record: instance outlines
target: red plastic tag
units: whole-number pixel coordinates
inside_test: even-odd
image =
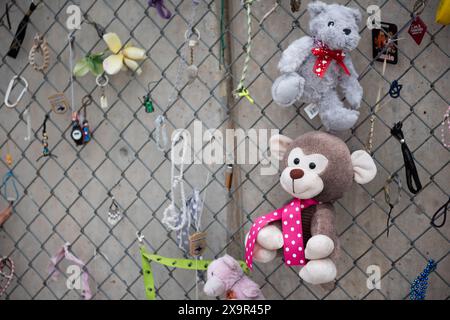
[[[427,26],[419,16],[417,16],[412,22],[408,31],[408,32],[417,44],[420,45],[425,35],[427,30]]]

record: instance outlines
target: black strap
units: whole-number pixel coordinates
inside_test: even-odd
[[[416,168],[413,156],[410,150],[405,141],[403,132],[402,131],[402,122],[397,122],[391,130],[391,134],[401,143],[402,152],[405,166],[407,185],[410,192],[416,194],[422,189],[422,185]],[[414,184],[412,183],[414,179]]]
[[[47,122],[49,118],[49,115],[47,114],[46,113],[43,124],[42,134],[46,134],[47,132]]]
[[[88,24],[92,25],[96,30],[97,34],[98,34],[99,38],[103,38],[104,34],[106,33],[106,29],[101,25],[91,19],[87,13],[85,13],[84,16],[84,18]]]
[[[26,32],[28,24],[30,20],[30,17],[38,5],[33,2],[30,5],[29,9],[19,24],[13,40],[10,46],[9,50],[7,54],[10,57],[15,59],[17,56],[20,50],[22,44],[26,35]]]
[[[449,196],[449,200],[436,211],[432,217],[430,224],[435,227],[438,228],[440,228],[445,225],[446,221],[448,208],[450,205],[450,198]],[[439,224],[436,223],[436,220],[440,218],[442,215],[443,217],[443,221]]]

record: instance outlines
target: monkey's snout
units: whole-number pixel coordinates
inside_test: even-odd
[[[292,169],[290,173],[290,177],[294,180],[302,178],[304,175],[304,171],[301,169]]]

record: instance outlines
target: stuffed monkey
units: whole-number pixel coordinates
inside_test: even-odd
[[[285,263],[291,266],[298,265],[303,266],[299,274],[304,281],[313,284],[324,284],[335,281],[337,271],[335,263],[339,249],[339,245],[336,231],[335,211],[333,203],[349,191],[354,181],[360,184],[365,184],[374,179],[377,171],[374,161],[367,152],[360,150],[351,153],[346,145],[341,139],[324,132],[310,132],[293,140],[285,136],[279,135],[273,136],[270,141],[271,154],[280,160],[280,183],[284,190],[294,197],[287,205],[267,215],[259,217],[252,226],[246,237],[246,263],[252,269],[252,261],[267,263],[276,257],[277,251],[283,249]]]

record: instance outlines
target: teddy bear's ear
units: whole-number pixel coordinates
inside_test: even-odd
[[[352,153],[351,158],[354,173],[354,177],[355,181],[359,184],[364,184],[368,183],[374,179],[377,173],[377,169],[375,164],[371,156],[367,152],[362,150],[359,150]]]
[[[280,135],[275,135],[271,137],[269,142],[271,155],[279,160],[282,160],[287,150],[287,149],[292,142],[293,140],[290,138],[286,136]]]
[[[233,270],[239,270],[241,268],[239,264],[234,258],[227,254],[222,257],[223,261],[227,266]]]
[[[315,2],[311,2],[308,6],[308,11],[311,17],[312,18],[313,18],[326,10],[327,4],[320,1],[313,1]]]
[[[362,20],[362,15],[359,9],[355,8],[348,8],[352,11],[351,12],[353,15],[357,25],[361,25],[360,24]]]

